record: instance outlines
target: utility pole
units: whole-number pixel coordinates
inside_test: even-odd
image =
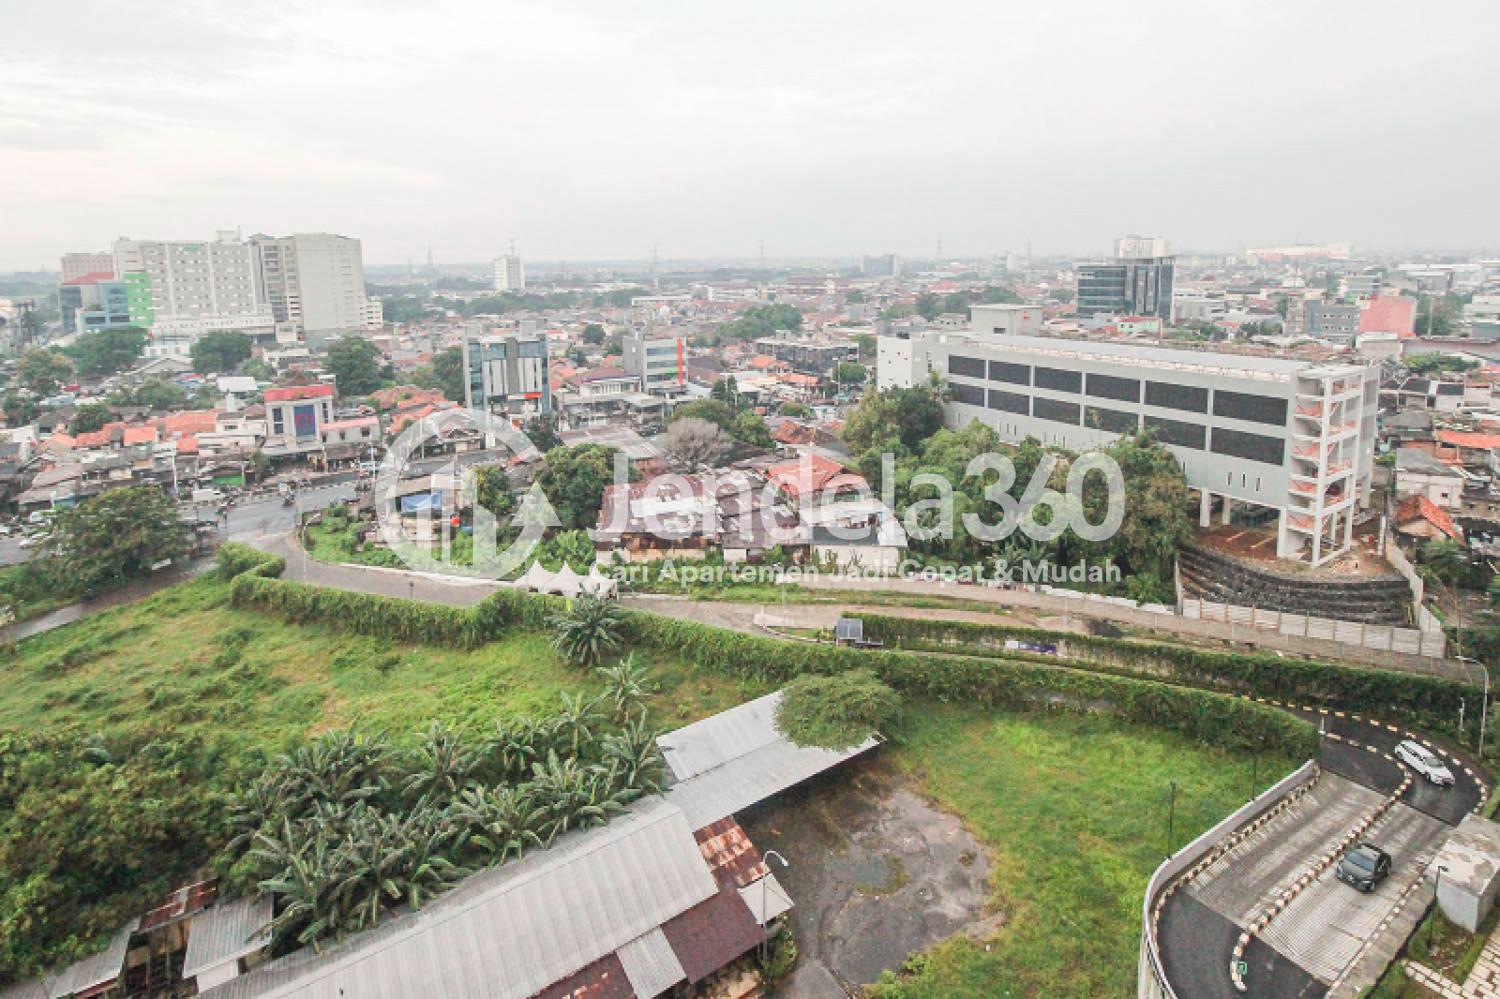
[[[1173,851],[1173,838],[1175,818],[1175,804],[1178,787],[1178,783],[1174,780],[1169,782],[1170,786],[1169,811],[1167,829],[1167,842],[1166,857],[1171,858]]]

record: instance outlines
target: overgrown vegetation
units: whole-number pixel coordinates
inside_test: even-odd
[[[776,722],[779,729],[797,745],[822,747],[842,751],[859,744],[872,735],[888,733],[900,714],[900,697],[868,670],[852,669],[833,676],[803,675],[787,683],[776,713]]]
[[[500,720],[487,738],[472,741],[434,723],[410,749],[397,750],[381,735],[365,736],[354,730],[331,733],[276,759],[234,796],[229,812],[234,837],[221,862],[231,865],[231,888],[276,892],[282,903],[272,926],[274,948],[285,949],[370,928],[390,908],[404,904],[416,909],[474,870],[514,860],[533,847],[545,847],[566,832],[602,825],[640,796],[660,790],[664,768],[641,703],[625,705],[623,723],[604,711],[606,698],[564,694],[558,713],[539,719],[524,716]]]

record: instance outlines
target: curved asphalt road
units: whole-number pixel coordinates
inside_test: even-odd
[[[1230,980],[1227,964],[1242,928],[1186,891],[1177,891],[1164,906],[1159,931],[1159,946],[1166,976],[1181,999],[1310,999],[1326,995],[1329,989],[1312,974],[1255,936],[1246,952],[1248,992],[1236,992]],[[1294,710],[1297,714],[1321,726],[1332,738],[1324,737],[1318,759],[1325,770],[1385,796],[1393,793],[1405,777],[1400,766],[1388,757],[1398,742],[1417,733],[1358,717]],[[1453,788],[1439,789],[1418,778],[1400,799],[1404,804],[1453,828],[1483,800],[1489,782],[1470,754],[1427,739],[1429,744],[1445,753],[1458,781]]]

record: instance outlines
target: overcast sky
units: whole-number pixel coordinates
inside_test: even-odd
[[[491,258],[513,237],[530,259],[640,258],[755,257],[838,256],[880,251],[963,254],[1014,250],[1100,252],[1126,230],[1168,236],[1179,249],[1220,249],[1293,241],[1349,241],[1376,249],[1500,247],[1500,4],[1496,0],[1255,2],[902,2],[550,2],[171,0],[2,0],[0,17],[0,269],[55,267],[61,251],[106,248],[115,237],[204,238],[220,227],[254,232],[333,231],[363,238],[367,263],[421,262],[430,243],[439,262]]]

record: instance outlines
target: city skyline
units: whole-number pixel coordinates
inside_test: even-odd
[[[1097,253],[1120,231],[1166,232],[1182,250],[1335,239],[1378,250],[1484,248],[1500,228],[1500,202],[1487,185],[1500,97],[1486,43],[1500,24],[1500,10],[1477,1],[1430,10],[1387,5],[1153,5],[1149,11],[1084,2],[1023,9],[758,8],[754,15],[691,6],[653,17],[587,4],[548,8],[440,3],[303,9],[210,1],[187,10],[124,11],[107,3],[0,13],[6,37],[28,40],[0,66],[0,268],[25,270],[118,237],[187,238],[236,224],[248,231],[329,231],[359,235],[373,264],[422,259],[429,244],[442,259],[491,260],[514,238],[530,260],[649,258],[651,245],[677,260],[717,256],[823,257],[883,251],[960,256],[1005,251]]]

